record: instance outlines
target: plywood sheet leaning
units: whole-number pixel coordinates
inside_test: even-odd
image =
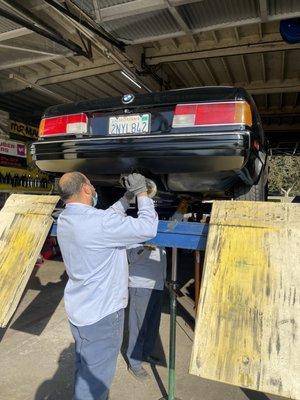
[[[21,195],[13,194],[8,199],[5,205],[0,212],[0,327],[6,326],[17,306],[45,240],[53,221],[51,215],[58,201],[58,196],[40,195]]]
[[[294,399],[300,399],[300,206],[296,204],[276,203],[219,201],[214,202],[206,250],[205,271],[200,300],[190,369],[191,373],[206,378]]]

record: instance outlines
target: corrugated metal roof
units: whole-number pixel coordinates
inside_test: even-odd
[[[198,29],[233,21],[241,21],[239,20],[254,18],[258,16],[257,3],[255,0],[243,0],[242,2],[239,0],[230,0],[226,1],[222,0],[207,1],[205,0],[198,3],[193,3],[185,5],[179,7],[181,14],[191,29]]]
[[[90,15],[94,18],[96,17],[95,8],[93,2],[93,0],[74,0],[74,1],[79,7]],[[134,0],[97,0],[98,9],[101,9],[116,5],[128,3]]]
[[[282,14],[286,14],[298,11],[299,13],[300,11],[300,1],[298,0],[268,0],[268,6],[269,14],[273,16],[275,15]]]
[[[14,30],[20,28],[21,28],[21,26],[3,17],[0,17],[0,33],[2,33]]]
[[[97,0],[97,1],[99,8],[104,8],[116,5],[128,3],[134,0]],[[151,1],[152,0],[148,0],[150,4]],[[89,1],[92,2],[92,0]]]
[[[131,40],[143,38],[149,36],[153,36],[165,34],[178,31],[180,28],[177,24],[174,19],[167,10],[160,10],[147,13],[136,16],[132,16],[120,19],[115,20],[102,24],[105,28],[118,37],[125,40]]]

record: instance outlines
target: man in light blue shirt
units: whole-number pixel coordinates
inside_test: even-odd
[[[166,277],[167,259],[165,248],[159,248],[154,246],[142,245],[133,245],[127,250],[127,254],[129,263],[129,316],[128,320],[129,332],[127,354],[129,370],[137,379],[144,380],[148,378],[148,374],[142,365],[143,361],[154,363],[158,361],[153,355],[154,346],[159,333],[164,285]]]
[[[59,189],[62,200],[66,203],[66,208],[59,216],[58,221],[57,236],[69,279],[65,289],[64,302],[75,343],[76,364],[74,400],[107,400],[110,386],[115,372],[117,358],[123,338],[124,309],[127,305],[128,297],[128,268],[126,252],[126,246],[145,241],[156,236],[158,220],[154,207],[153,202],[147,195],[145,178],[139,174],[131,174],[125,180],[127,191],[137,196],[138,208],[138,218],[133,218],[125,215],[129,205],[126,195],[106,210],[96,209],[97,193],[87,177],[77,172],[64,174],[59,183]]]

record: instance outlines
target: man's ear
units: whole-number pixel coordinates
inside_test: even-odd
[[[82,189],[84,193],[85,194],[87,195],[91,195],[91,189],[89,185],[85,183],[84,183],[82,187]]]

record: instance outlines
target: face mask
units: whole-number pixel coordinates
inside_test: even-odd
[[[95,207],[96,207],[96,206],[98,202],[98,195],[96,191],[95,193],[92,197],[92,206]]]

